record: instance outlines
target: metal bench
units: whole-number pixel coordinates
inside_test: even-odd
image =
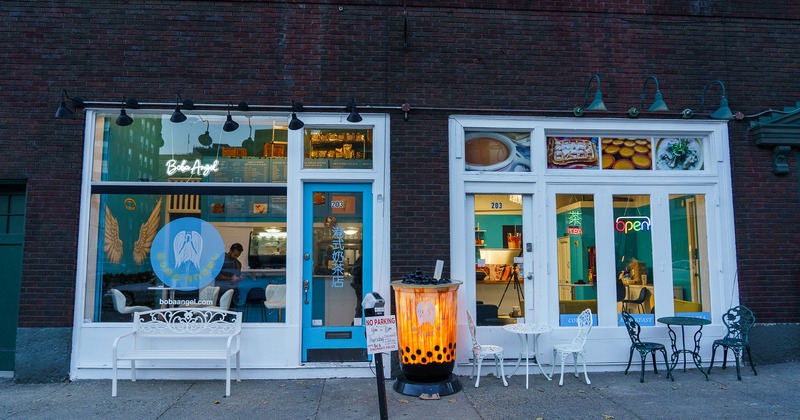
[[[136,382],[136,360],[224,360],[226,364],[226,396],[230,396],[231,364],[235,356],[237,382],[241,382],[240,367],[240,339],[242,319],[242,313],[213,308],[168,308],[134,313],[133,330],[115,339],[113,343],[112,378],[112,396],[117,396],[117,373],[118,361],[129,360],[131,368],[131,381]],[[130,342],[129,346],[119,346]]]

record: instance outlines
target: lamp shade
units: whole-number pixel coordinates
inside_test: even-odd
[[[198,138],[199,143],[204,146],[210,146],[213,142],[213,140],[208,131],[207,129],[203,134],[201,134]]]
[[[180,123],[186,121],[187,117],[181,112],[180,107],[181,106],[176,106],[175,110],[172,114],[170,118],[170,121],[174,123]]]
[[[67,118],[72,118],[74,115],[73,111],[72,111],[67,107],[66,102],[62,100],[55,114],[55,117],[60,119]]]
[[[301,129],[304,125],[304,124],[297,116],[295,112],[293,112],[288,127],[291,130],[296,130]]]
[[[126,109],[122,108],[118,117],[116,121],[116,125],[121,126],[128,126],[132,124],[133,123],[133,119],[129,116],[127,114]]]
[[[347,120],[348,122],[355,123],[361,122],[363,119],[360,115],[355,107],[354,106],[350,114],[348,115]]]
[[[712,118],[719,119],[733,119],[733,114],[731,110],[728,105],[728,101],[726,97],[722,96],[720,103],[720,107],[711,115]]]
[[[653,104],[648,108],[648,111],[651,112],[670,111],[664,101],[660,90],[657,90]]]
[[[602,94],[599,87],[595,93],[594,99],[590,105],[585,109],[588,111],[607,111],[607,109],[602,98]]]
[[[239,124],[234,121],[233,121],[232,117],[229,112],[226,119],[226,121],[223,126],[223,131],[227,132],[231,132],[235,131],[239,128]]]

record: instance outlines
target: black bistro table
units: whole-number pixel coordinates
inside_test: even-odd
[[[680,358],[683,353],[683,365],[684,373],[686,370],[686,360],[687,354],[692,356],[692,360],[700,372],[704,374],[707,381],[709,377],[702,367],[699,352],[703,326],[711,323],[711,321],[706,319],[700,318],[681,316],[674,316],[672,317],[666,317],[658,318],[657,322],[668,325],[668,327],[672,350],[671,359],[671,367],[668,367],[670,371],[674,370]],[[684,328],[687,326],[695,326],[699,327],[694,336],[694,348],[691,350],[687,349],[686,345]],[[678,324],[681,328],[682,349],[678,349],[676,343],[677,339],[675,331],[671,327]]]

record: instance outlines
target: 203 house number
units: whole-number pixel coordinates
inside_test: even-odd
[[[344,209],[345,207],[344,201],[342,200],[335,200],[331,201],[331,208],[336,209]]]
[[[503,203],[501,202],[491,202],[491,209],[502,209],[503,207]]]

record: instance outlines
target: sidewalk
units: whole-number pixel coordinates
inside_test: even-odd
[[[540,374],[531,376],[531,388],[526,390],[524,374],[512,377],[507,388],[494,377],[482,377],[479,389],[469,377],[460,377],[465,390],[438,400],[425,400],[396,393],[392,390],[393,380],[385,381],[389,418],[396,419],[597,419],[601,420],[718,418],[785,419],[800,418],[800,404],[796,401],[800,384],[800,362],[757,366],[757,377],[748,366],[742,369],[742,381],[737,381],[734,365],[723,370],[716,364],[707,382],[699,371],[676,369],[674,382],[667,380],[661,370],[655,375],[650,364],[644,383],[640,383],[637,362],[627,376],[620,372],[589,372],[591,385],[568,375],[562,388],[558,386],[558,372],[553,381],[548,381]],[[250,380],[232,384],[232,396],[224,398],[224,380],[204,381],[141,380],[134,383],[124,379],[119,382],[119,396],[111,398],[111,380],[87,380],[56,384],[15,384],[9,379],[0,379],[0,419],[46,419],[77,418],[81,420],[100,419],[258,419],[379,419],[376,379]]]

